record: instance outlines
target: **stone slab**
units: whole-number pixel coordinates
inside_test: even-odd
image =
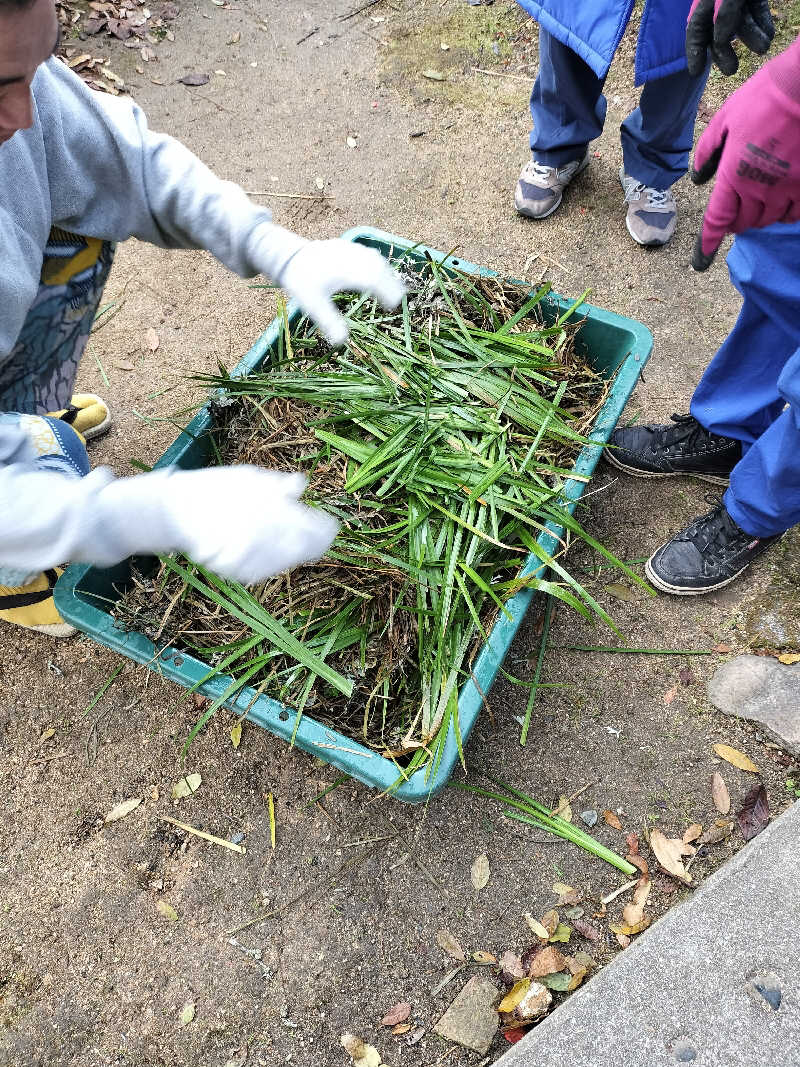
[[[495,1009],[500,993],[496,986],[485,977],[475,976],[466,983],[434,1028],[435,1032],[446,1039],[482,1054],[487,1052],[499,1027],[499,1017]]]
[[[738,656],[722,665],[711,678],[707,688],[709,699],[720,711],[758,723],[780,744],[792,752],[800,753],[800,664],[788,665],[780,663],[773,657],[744,655]]]
[[[496,1062],[503,1067],[670,1067],[677,1063],[692,1063],[699,1067],[800,1067],[800,808],[797,802],[712,876],[698,890],[645,933]]]

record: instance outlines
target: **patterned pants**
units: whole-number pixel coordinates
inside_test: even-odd
[[[113,260],[114,245],[92,238],[82,238],[54,229],[46,247],[39,289],[13,350],[0,367],[0,420],[22,429],[28,439],[29,461],[38,469],[64,472],[65,476],[78,477],[89,473],[88,458],[80,438],[69,426],[57,419],[32,418],[66,408],[72,395],[79,363],[90,333]],[[18,586],[29,576],[0,565],[0,586]]]

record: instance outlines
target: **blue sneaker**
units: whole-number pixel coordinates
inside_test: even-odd
[[[619,176],[627,204],[626,226],[632,238],[639,244],[645,246],[662,246],[669,242],[674,234],[677,223],[677,205],[674,197],[670,190],[659,190],[647,186],[625,173],[622,166]]]
[[[529,218],[540,219],[547,217],[553,213],[561,203],[564,191],[568,184],[590,164],[588,148],[583,158],[556,168],[539,163],[533,158],[523,167],[515,190],[515,207],[519,213]]]

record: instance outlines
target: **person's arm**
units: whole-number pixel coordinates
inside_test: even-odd
[[[159,554],[179,551],[224,576],[250,584],[322,556],[332,542],[340,525],[332,516],[299,500],[307,482],[303,476],[245,466],[188,471],[173,468],[116,480],[108,469],[100,468],[81,478],[35,468],[26,456],[30,450],[23,433],[0,426],[0,565],[32,574],[68,561],[110,566],[134,554]]]
[[[118,241],[133,237],[164,247],[207,249],[230,269],[247,278],[261,272],[286,289],[335,344],[347,338],[347,327],[329,297],[335,292],[350,289],[375,295],[386,307],[396,306],[404,290],[399,278],[378,253],[346,241],[309,241],[271,222],[270,211],[251,202],[239,185],[217,178],[190,150],[173,138],[150,130],[143,112],[132,100],[91,91],[76,75],[57,60],[51,58],[37,74],[36,97],[43,128],[54,224],[82,235]]]
[[[799,37],[788,49],[768,62],[725,101],[700,138],[695,150],[691,179],[698,185],[716,177],[693,253],[692,264],[695,270],[704,271],[710,266],[726,233],[740,233],[748,229],[765,227],[774,223],[800,221],[800,41]]]

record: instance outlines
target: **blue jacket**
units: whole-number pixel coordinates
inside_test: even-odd
[[[600,78],[605,77],[631,15],[634,0],[518,0],[522,7],[553,36],[581,56]],[[635,66],[635,85],[672,74],[685,69],[685,30],[691,0],[646,0],[638,38]]]

